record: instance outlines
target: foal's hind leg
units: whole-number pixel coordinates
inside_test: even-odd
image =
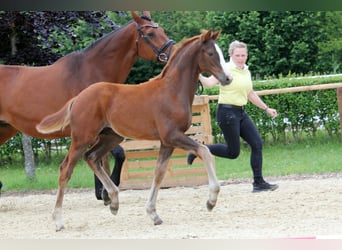
[[[62,219],[62,206],[64,194],[64,191],[67,184],[70,179],[73,172],[73,170],[77,162],[86,148],[85,146],[77,148],[75,148],[73,142],[72,142],[70,146],[69,151],[62,163],[60,167],[59,179],[58,181],[59,185],[58,187],[57,198],[55,206],[53,213],[53,218],[55,221],[56,227],[56,231],[61,231],[64,227]]]
[[[167,165],[174,148],[170,147],[167,147],[162,144],[160,149],[156,167],[152,184],[146,207],[147,212],[150,216],[154,223],[154,225],[158,225],[162,224],[162,221],[156,212],[156,201],[159,189],[162,181],[165,175],[167,169]]]
[[[104,168],[102,159],[109,151],[123,140],[123,138],[112,131],[109,133],[103,134],[101,133],[98,138],[97,142],[84,154],[84,159],[88,164],[95,174],[100,180],[107,191],[110,201],[110,209],[113,214],[117,213],[119,207],[118,194],[119,190],[117,186],[112,182]]]
[[[107,152],[102,158],[102,164],[103,168],[107,174],[108,175],[110,175],[109,157],[109,155]],[[104,205],[109,205],[111,202],[110,198],[109,198],[107,190],[104,187],[102,190],[101,197],[104,203]]]
[[[111,202],[110,198],[109,198],[107,190],[103,187],[102,183],[96,175],[94,173],[95,187],[95,194],[97,198],[97,199],[101,200],[102,199],[104,201],[104,205],[109,205]],[[100,137],[102,137],[102,140],[107,140],[104,138],[109,138],[110,141],[112,135],[113,137],[115,134],[111,128],[107,127],[100,132]],[[106,153],[102,158],[102,166],[108,175],[110,175],[109,157],[109,153]],[[113,178],[111,178],[115,185],[119,186],[120,179],[119,180],[113,180]],[[113,154],[115,161],[117,161],[117,156],[116,158]],[[118,148],[122,148],[118,145],[115,149]],[[113,169],[113,174],[115,169],[116,165]],[[121,167],[120,170],[118,171],[121,171]],[[119,179],[120,177],[120,175],[119,174]]]
[[[117,145],[114,149],[110,151],[114,159],[114,164],[111,176],[110,173],[108,157],[108,153],[107,155],[108,171],[109,172],[106,171],[108,175],[110,175],[110,178],[115,185],[118,186],[120,185],[121,172],[123,164],[125,160],[125,153],[123,148],[119,145]],[[104,204],[106,205],[110,204],[110,200],[108,196],[108,193],[106,189],[102,189],[102,199],[104,200]],[[106,169],[106,164],[105,166],[105,171]],[[102,184],[101,182],[101,186],[102,188]]]

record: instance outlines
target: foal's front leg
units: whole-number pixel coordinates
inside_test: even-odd
[[[202,160],[204,161],[206,168],[208,176],[209,188],[209,199],[207,202],[207,209],[210,211],[215,207],[217,200],[218,195],[220,190],[220,186],[217,178],[215,169],[213,163],[213,157],[208,148],[202,144],[198,144],[197,153]]]
[[[209,198],[207,202],[207,208],[210,212],[216,204],[219,191],[220,191],[220,186],[216,174],[213,162],[213,157],[208,148],[202,144],[199,143],[188,137],[183,134],[178,134],[174,133],[173,144],[177,147],[183,148],[184,150],[189,151],[197,155],[204,161],[206,168],[208,176],[209,188]]]
[[[158,158],[153,181],[152,184],[146,207],[146,211],[153,221],[155,225],[159,225],[163,222],[160,218],[156,212],[156,201],[159,189],[162,181],[165,175],[167,169],[167,165],[174,148],[161,145]]]

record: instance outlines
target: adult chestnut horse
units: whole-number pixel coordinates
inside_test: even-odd
[[[0,146],[20,131],[33,137],[51,139],[71,136],[69,128],[50,134],[43,134],[38,132],[35,127],[45,116],[57,111],[70,99],[94,82],[105,81],[120,83],[124,82],[136,60],[140,57],[149,60],[156,60],[166,63],[173,43],[164,32],[164,30],[151,20],[150,12],[146,11],[141,18],[135,12],[131,12],[133,20],[124,26],[101,38],[83,50],[71,53],[58,60],[52,65],[41,67],[13,66],[0,65]],[[106,160],[107,167],[109,172],[109,166]]]
[[[221,51],[215,42],[220,33],[209,30],[182,42],[173,54],[164,68],[161,74],[147,82],[137,85],[121,85],[104,82],[94,84],[69,101],[60,111],[46,117],[37,126],[38,131],[42,133],[54,133],[62,131],[67,127],[71,127],[71,144],[68,153],[60,167],[59,184],[56,204],[54,214],[57,231],[64,228],[62,220],[62,206],[64,191],[73,171],[74,166],[82,155],[90,167],[99,178],[108,192],[111,200],[110,209],[113,214],[117,213],[119,207],[118,188],[110,181],[109,177],[103,169],[101,158],[111,149],[127,138],[154,140],[160,140],[161,144],[155,174],[147,204],[147,212],[151,217],[155,225],[161,224],[162,221],[156,212],[156,201],[159,188],[166,171],[168,161],[176,146],[199,156],[205,163],[209,180],[209,198],[207,205],[209,212],[215,206],[220,187],[216,175],[211,155],[207,147],[195,141],[184,134],[191,124],[192,116],[191,108],[197,86],[198,77],[200,72],[206,72],[214,75],[224,85],[229,84],[231,80],[223,68],[224,59]],[[105,134],[100,132],[107,128],[111,128]]]

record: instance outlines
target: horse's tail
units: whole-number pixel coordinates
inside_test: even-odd
[[[70,124],[71,108],[73,103],[75,99],[75,97],[71,99],[60,109],[60,110],[55,113],[51,114],[47,116],[38,124],[36,126],[37,131],[43,134],[47,134],[55,132],[63,129]]]

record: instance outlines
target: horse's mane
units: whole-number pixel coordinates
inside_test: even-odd
[[[92,49],[94,47],[103,40],[117,32],[129,25],[134,21],[132,20],[122,26],[118,26],[118,28],[117,28],[111,32],[107,34],[95,41],[91,44],[83,49],[80,50],[82,51],[86,51]],[[151,18],[144,15],[142,15],[141,18],[148,21],[152,22],[152,20]]]
[[[149,80],[156,80],[162,78],[165,74],[169,67],[169,66],[174,59],[180,52],[185,47],[189,44],[193,42],[194,40],[198,40],[199,39],[201,35],[199,35],[189,38],[185,38],[181,41],[175,45],[174,44],[174,49],[175,49],[167,63],[161,72],[161,73],[154,77]]]
[[[98,39],[86,47],[80,50],[80,52],[83,51],[85,52],[92,49],[94,47],[99,43],[102,42],[102,41],[110,36],[114,35],[113,34],[118,32],[133,22],[133,20],[130,21],[124,25],[122,26],[120,26],[114,30]]]

